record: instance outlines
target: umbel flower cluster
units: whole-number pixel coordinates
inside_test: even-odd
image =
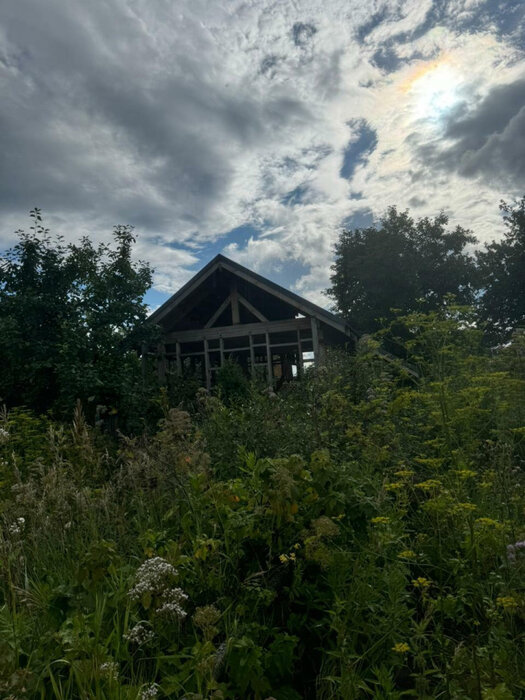
[[[131,599],[141,603],[147,609],[152,608],[157,615],[172,619],[183,620],[187,614],[182,605],[189,599],[182,589],[173,585],[178,573],[174,566],[161,557],[155,557],[145,561],[136,572],[135,584],[129,593]]]

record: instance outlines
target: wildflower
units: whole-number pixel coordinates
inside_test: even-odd
[[[463,502],[465,503],[459,503],[455,504],[453,511],[459,514],[463,512],[472,512],[476,510],[477,510],[477,506],[474,504],[467,502]]]
[[[320,537],[332,537],[336,536],[339,532],[339,527],[330,517],[326,516],[321,516],[313,522],[313,527],[317,536]]]
[[[162,593],[166,589],[167,585],[178,573],[174,567],[161,557],[155,557],[145,561],[139,568],[136,573],[136,581],[135,585],[129,592],[129,596],[136,601],[140,600],[145,593],[156,594]]]
[[[291,554],[290,552],[289,558],[290,560],[295,562],[296,560],[296,554],[292,552]]]
[[[411,650],[408,644],[404,642],[397,642],[391,649],[397,653],[399,653],[404,654]]]
[[[393,483],[389,483],[385,484],[385,490],[388,491],[394,491],[399,490],[405,488],[405,484],[401,482],[391,482]]]
[[[402,469],[395,472],[396,473],[393,474],[399,478],[409,479],[408,478],[414,475],[414,471],[406,469]]]
[[[500,606],[506,611],[511,612],[515,612],[518,608],[518,601],[512,596],[501,596],[496,598],[496,603]]]
[[[144,562],[136,572],[135,583],[134,587],[130,590],[128,595],[135,601],[142,601],[144,607],[149,607],[152,601],[155,612],[162,616],[174,617],[180,620],[184,619],[187,614],[182,605],[189,597],[178,587],[173,587],[173,580],[178,574],[177,570],[171,564],[161,557],[155,557]]]
[[[142,688],[139,698],[139,700],[149,700],[158,696],[159,691],[159,687],[156,683],[152,683]]]
[[[280,562],[284,564],[285,563],[288,561],[288,555],[284,554],[279,555],[279,558]]]
[[[182,604],[188,600],[188,596],[179,588],[171,588],[163,592],[160,597],[160,603],[156,609],[156,614],[163,616],[174,618],[181,620],[185,618],[187,614],[185,610],[182,608]]]
[[[110,681],[115,682],[118,680],[119,672],[119,664],[113,661],[109,661],[101,664],[99,670],[101,675],[106,678]]]
[[[497,529],[502,529],[503,525],[499,522],[491,518],[485,517],[480,517],[475,520],[475,523],[482,527]]]
[[[127,634],[123,635],[124,639],[132,643],[134,643],[140,646],[150,641],[154,638],[154,633],[147,621],[139,621]]]
[[[441,481],[437,479],[429,479],[425,481],[417,484],[416,483],[416,487],[426,491],[434,490],[440,488],[442,485]]]
[[[9,534],[16,536],[20,535],[23,531],[25,527],[25,517],[18,517],[9,527]]]
[[[387,524],[390,522],[390,518],[383,516],[378,516],[373,518],[369,521],[373,524]]]
[[[300,543],[295,543],[292,548],[295,550],[296,550],[300,549],[301,545]]]
[[[519,541],[512,544],[507,545],[507,558],[510,563],[515,563],[517,556],[521,555],[525,557],[525,541]]]
[[[417,554],[413,551],[409,549],[400,552],[398,555],[399,558],[408,559],[415,559]]]
[[[463,480],[467,480],[466,479],[475,477],[477,474],[477,472],[473,470],[467,469],[460,469],[455,472],[458,477]]]
[[[219,620],[221,616],[221,612],[213,605],[208,605],[197,608],[193,616],[193,621],[196,626],[201,629],[205,629],[214,626]]]
[[[418,577],[417,579],[411,581],[413,585],[416,589],[420,589],[423,593],[427,591],[431,584],[430,580],[424,577]]]

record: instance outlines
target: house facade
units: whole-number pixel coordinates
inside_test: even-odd
[[[249,376],[263,378],[271,387],[300,376],[308,364],[321,362],[326,346],[339,346],[354,349],[358,335],[343,319],[244,267],[222,255],[218,255],[149,317],[149,321],[160,326],[162,340],[156,349],[160,379],[165,380],[167,372],[200,374],[204,387],[212,388],[218,369],[228,360],[235,360]]]

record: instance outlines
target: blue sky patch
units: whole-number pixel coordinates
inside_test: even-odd
[[[353,122],[350,125],[355,128],[359,123],[359,134],[357,138],[353,138],[348,144],[344,152],[343,159],[343,164],[340,171],[340,177],[347,179],[351,178],[357,166],[366,161],[377,145],[377,136],[375,131],[363,120],[357,123]]]

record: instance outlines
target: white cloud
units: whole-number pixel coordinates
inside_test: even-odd
[[[380,214],[390,204],[412,208],[415,215],[432,215],[445,208],[455,222],[472,228],[484,240],[502,230],[497,205],[500,198],[520,194],[514,187],[427,168],[416,147],[423,140],[442,148],[444,118],[463,99],[475,106],[496,85],[518,79],[525,67],[514,47],[488,22],[486,29],[458,32],[453,23],[466,22],[484,7],[479,0],[453,0],[437,21],[431,0],[388,1],[328,0],[322,4],[312,0],[233,0],[229,2],[120,0],[63,3],[59,0],[4,0],[5,33],[0,33],[0,118],[4,164],[0,199],[2,227],[0,245],[12,242],[12,229],[24,224],[25,212],[35,204],[43,208],[52,227],[69,236],[88,232],[97,239],[106,238],[114,223],[134,223],[140,236],[137,254],[156,266],[155,286],[169,293],[186,281],[199,263],[199,247],[246,223],[261,230],[244,245],[225,243],[224,253],[263,273],[295,259],[310,271],[289,285],[320,302],[320,289],[328,284],[332,247],[343,221],[366,208]],[[349,122],[364,118],[377,137],[377,147],[347,180],[340,176],[344,152],[353,135]],[[387,47],[394,53],[389,73],[378,66],[375,55]]]

